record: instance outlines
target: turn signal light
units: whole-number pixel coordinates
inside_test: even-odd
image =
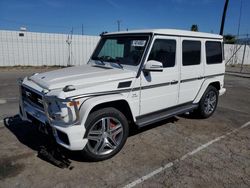
[[[76,105],[77,106],[81,103],[78,101],[70,101],[72,102],[68,102],[68,106],[72,106],[71,107]]]

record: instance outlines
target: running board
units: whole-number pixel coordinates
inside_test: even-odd
[[[157,122],[174,116],[177,115],[184,114],[182,113],[188,112],[197,108],[198,106],[198,104],[189,104],[191,103],[183,105],[174,107],[173,107],[166,109],[158,111],[148,114],[137,117],[136,118],[136,125],[141,128],[142,127],[146,126],[150,124],[156,123]]]

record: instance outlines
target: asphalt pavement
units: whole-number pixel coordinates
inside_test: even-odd
[[[38,157],[37,152],[44,138],[36,129],[35,125],[23,122],[16,116],[18,112],[18,89],[16,79],[37,72],[47,71],[51,68],[27,68],[25,69],[0,69],[0,187],[106,187],[246,187],[250,187],[250,79],[226,75],[225,80],[226,94],[219,98],[218,108],[212,117],[205,119],[194,119],[186,115],[178,116],[149,126],[143,129],[131,131],[130,135],[122,151],[112,159],[100,162],[89,162],[80,156],[78,152],[65,152],[74,167],[72,170],[66,169],[61,169]]]

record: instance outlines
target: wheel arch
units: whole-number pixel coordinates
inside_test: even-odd
[[[215,77],[214,78],[210,78],[205,80],[202,85],[197,95],[194,100],[194,103],[199,103],[199,102],[203,95],[206,90],[210,85],[214,87],[219,91],[221,88],[221,83],[220,79],[219,79]]]
[[[130,106],[128,101],[120,94],[115,94],[113,95],[99,96],[90,98],[84,101],[81,107],[80,112],[80,120],[82,125],[84,125],[86,121],[89,114],[97,110],[107,107],[113,107],[122,112],[128,120],[128,121],[133,122],[135,122],[135,117],[133,114],[132,109]]]

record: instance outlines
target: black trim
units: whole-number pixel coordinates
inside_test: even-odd
[[[136,123],[138,127],[143,127],[150,124],[172,117],[179,114],[183,114],[184,113],[192,110],[198,107],[198,104],[194,104],[191,102],[187,102],[189,103],[183,103],[185,104],[178,105],[168,108],[160,110],[150,113],[139,116],[136,117]]]
[[[211,78],[217,76],[221,76],[225,74],[223,73],[218,74],[210,75],[202,77],[198,77],[186,79],[180,81],[180,83],[191,82],[189,81],[199,80],[207,78]]]
[[[70,144],[67,134],[57,129],[56,130],[57,134],[60,140],[66,144],[66,145],[70,145]]]
[[[124,89],[109,91],[100,92],[92,93],[88,93],[80,95],[78,95],[70,97],[71,98],[75,98],[75,99],[84,97],[93,96],[98,96],[112,94],[122,93],[126,92],[142,90],[154,88],[166,86],[170,85],[174,85],[179,83],[178,81],[171,81],[173,82],[168,82],[157,84],[145,86],[132,88]],[[203,77],[190,78],[190,79],[181,80],[180,83],[189,82],[190,81],[197,80],[201,79],[214,77],[217,76],[221,76],[225,74],[223,73],[219,74],[216,74]]]
[[[163,69],[159,70],[155,69],[156,70],[150,69],[151,70],[147,69],[143,69],[143,71],[148,72],[163,72]],[[159,66],[159,68],[160,68],[160,67]],[[162,68],[162,67],[161,66],[161,68]]]
[[[154,88],[160,87],[167,86],[171,84],[170,82],[167,82],[165,83],[156,84],[154,85],[142,86],[141,89],[142,90]],[[140,89],[140,88],[139,87],[139,89]],[[133,90],[134,90],[134,89],[133,88]]]
[[[148,42],[146,47],[144,51],[144,53],[141,59],[141,63],[140,61],[139,66],[140,64],[136,77],[137,79],[141,74],[141,73],[143,70],[143,66],[146,59],[148,52],[149,54],[149,49],[153,40],[154,36],[152,33],[150,33]]]
[[[130,87],[132,82],[133,81],[124,81],[126,82],[121,82],[118,84],[118,88],[123,88]]]
[[[109,38],[112,37],[122,36],[121,37],[131,36],[129,37],[134,36],[147,36],[152,35],[152,32],[147,32],[143,33],[122,33],[110,34],[108,33],[104,35],[102,35],[103,39],[105,37]]]
[[[129,92],[133,89],[131,88],[127,89],[116,90],[110,91],[99,92],[93,93],[85,93],[87,94],[78,95],[70,97],[68,98],[80,99],[78,98],[93,96],[99,96],[112,94],[116,94],[120,93]]]
[[[102,35],[102,39],[104,37],[108,37],[125,36],[132,36],[130,35],[137,36],[148,35],[149,37],[149,39],[143,55],[139,64],[140,65],[137,73],[136,78],[138,78],[141,74],[146,57],[149,51],[149,48],[152,42],[155,35],[164,36],[184,37],[189,38],[209,39],[222,40],[223,40],[223,38],[207,37],[192,36],[184,35],[179,35],[163,34],[151,32],[146,33],[146,32],[144,33],[133,33],[113,34],[109,34],[109,33]],[[93,53],[91,56],[91,60],[93,55]],[[95,48],[94,52],[96,50]],[[97,47],[99,44],[98,42],[98,44]]]
[[[69,97],[71,98],[75,98],[75,99],[83,97],[94,96],[98,96],[112,94],[122,93],[126,92],[142,90],[154,88],[159,87],[168,86],[166,85],[171,85],[171,82],[165,82],[167,83],[162,83],[158,84],[145,86],[141,87],[130,88],[126,89],[122,89],[118,90],[108,91],[93,93],[87,93],[80,96],[80,95]],[[176,83],[175,81],[172,85],[176,84]]]
[[[128,36],[134,35],[132,36],[137,35],[153,35],[168,36],[180,37],[193,38],[209,39],[223,40],[222,36],[221,38],[211,37],[203,37],[197,36],[183,35],[165,34],[154,32],[146,32],[144,33],[130,33],[112,34],[106,33],[108,34],[103,35],[103,37],[115,36],[120,35],[125,36],[130,35]]]
[[[200,79],[203,79],[205,77],[198,77],[200,78],[196,77],[198,78],[193,78],[181,80],[180,83],[183,83],[192,81]]]
[[[177,81],[173,81],[169,84],[174,85],[178,83],[180,82]]]
[[[225,73],[222,73],[218,74],[210,75],[203,77],[206,78],[211,78],[212,77],[225,75]]]
[[[152,33],[148,32],[150,33],[125,33],[121,34],[117,33],[118,34],[112,34],[106,33],[103,35],[101,35],[101,37],[96,46],[90,57],[90,60],[95,60],[92,58],[100,43],[103,38],[110,38],[119,36],[122,37],[130,36],[134,37],[139,36],[144,36],[149,38],[149,40],[147,42],[147,46],[145,48],[144,52],[146,51],[148,45],[151,40],[151,37]],[[145,54],[143,54],[141,58],[141,60],[143,59],[143,55]],[[137,66],[140,65],[140,64],[142,61],[141,61]]]

